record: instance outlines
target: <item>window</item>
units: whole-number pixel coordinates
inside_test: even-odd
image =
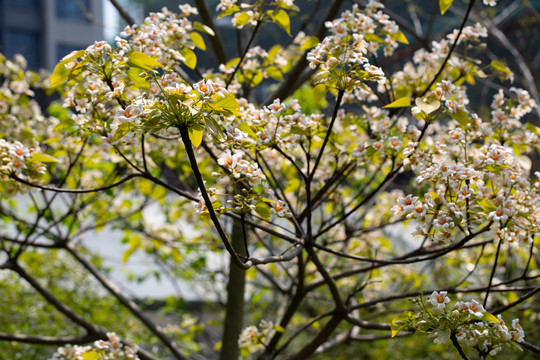
[[[92,17],[90,6],[90,0],[56,0],[56,14],[57,18],[62,19],[76,21],[74,22],[80,21],[89,22]]]
[[[26,58],[29,68],[37,69],[41,66],[39,53],[41,49],[40,38],[38,33],[10,29],[6,29],[3,34],[2,45],[2,51],[6,57],[10,58],[17,54],[21,54]]]

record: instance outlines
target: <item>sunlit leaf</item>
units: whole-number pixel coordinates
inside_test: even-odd
[[[197,147],[201,144],[203,137],[203,130],[199,130],[191,128],[190,127],[188,131],[189,133],[189,137],[192,143],[195,147]]]
[[[196,32],[193,32],[189,35],[191,40],[192,40],[196,47],[204,51],[205,49],[206,51],[206,46],[203,38],[200,34]]]
[[[186,59],[183,61],[185,65],[191,69],[195,69],[195,68],[197,64],[197,58],[195,53],[190,49],[186,47],[185,47],[180,50],[181,55]]]
[[[82,359],[85,360],[98,360],[102,357],[94,350],[91,351],[87,352],[86,351],[83,355],[82,353]]]
[[[75,59],[83,56],[86,50],[80,50],[78,51],[74,51],[66,56],[56,65],[50,78],[51,79],[50,86],[53,87],[60,85],[69,79],[69,77],[73,70],[66,67],[68,63]]]
[[[279,9],[277,10],[276,10],[271,13],[271,17],[274,23],[275,23],[283,29],[290,35],[290,20],[289,16],[286,11],[282,10],[283,9]]]
[[[146,70],[152,70],[157,67],[158,68],[164,67],[157,60],[144,53],[134,51],[136,52],[132,52],[128,59],[127,63],[132,67],[134,67]]]
[[[316,103],[320,103],[323,98],[325,95],[328,89],[326,85],[324,84],[317,84],[313,89],[313,96]]]
[[[439,3],[441,14],[444,15],[448,9],[449,9],[453,2],[453,0],[439,0]]]
[[[211,36],[215,36],[215,32],[208,26],[201,23],[197,21],[196,20],[193,24],[194,29],[205,33]]]
[[[236,25],[239,26],[243,26],[245,25],[250,21],[251,17],[247,12],[242,12],[236,16]]]
[[[403,97],[396,100],[391,103],[384,106],[384,108],[394,108],[407,107],[411,106],[411,102],[409,97]]]
[[[283,76],[281,72],[277,67],[271,66],[266,69],[266,70],[269,76],[273,79],[279,81],[283,81]]]
[[[492,60],[490,64],[491,67],[502,72],[510,74],[513,72],[507,68],[506,65],[499,61],[495,60]]]
[[[59,162],[59,160],[49,155],[40,153],[33,153],[31,158],[35,161],[47,163],[52,162]]]
[[[271,215],[271,210],[269,206],[265,202],[261,201],[262,202],[258,202],[255,207],[255,212],[264,219],[269,220]]]
[[[399,315],[392,319],[391,324],[391,333],[392,337],[394,337],[401,331],[409,327],[409,322],[415,318],[416,317],[418,317],[412,312],[410,310]]]
[[[141,89],[148,90],[150,89],[150,84],[148,80],[147,81],[147,77],[141,76],[141,70],[137,68],[129,68],[127,72],[129,79],[133,82],[136,87]]]
[[[300,50],[308,50],[318,45],[319,41],[319,40],[317,37],[313,36],[309,37],[302,43],[302,44],[299,49]]]

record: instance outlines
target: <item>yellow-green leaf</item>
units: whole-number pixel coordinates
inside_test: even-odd
[[[540,136],[540,128],[537,127],[531,123],[526,123],[525,125],[526,129],[532,132],[538,136]]]
[[[236,57],[228,61],[225,65],[226,68],[230,68],[235,67],[240,63],[240,57]]]
[[[275,80],[280,81],[284,81],[283,76],[281,72],[277,67],[272,66],[267,68],[267,72],[270,77]]]
[[[392,38],[393,38],[397,41],[404,44],[409,44],[408,40],[404,34],[401,30],[398,30],[396,33],[392,34]]]
[[[94,350],[87,352],[83,354],[82,355],[83,360],[98,360],[100,359],[100,355]]]
[[[252,130],[248,123],[244,121],[245,122],[240,123],[240,124],[238,127],[238,129],[247,134],[253,138],[255,138],[257,137],[256,133]]]
[[[271,13],[271,17],[274,23],[275,23],[283,29],[290,35],[290,20],[289,16],[286,11],[282,10],[283,9],[279,9],[277,10],[276,10]]]
[[[396,336],[400,331],[406,329],[409,325],[410,321],[415,320],[413,319],[417,317],[417,315],[410,311],[408,311],[399,315],[392,319],[391,324],[391,333],[392,337]]]
[[[278,55],[279,55],[282,49],[282,46],[278,44],[275,44],[268,52],[268,56],[273,59],[274,58]]]
[[[250,79],[250,85],[253,87],[259,84],[264,79],[263,74],[263,73],[259,71]]]
[[[196,20],[193,24],[194,29],[205,33],[211,36],[215,36],[215,32],[208,26],[201,23],[197,21]]]
[[[495,69],[505,73],[512,73],[512,71],[507,68],[506,65],[499,61],[495,60],[493,60],[492,62],[491,60],[490,66]]]
[[[241,116],[242,114],[239,110],[239,106],[238,102],[235,97],[235,96],[229,93],[222,97],[218,95],[219,98],[215,101],[215,105],[221,107],[221,108],[230,112],[235,115],[237,115]]]
[[[407,107],[411,106],[411,103],[410,98],[406,97],[403,97],[396,100],[391,103],[384,106],[384,108],[392,108]]]
[[[163,67],[157,60],[144,53],[134,51],[129,57],[127,62],[130,66],[146,70],[152,70],[157,67]]]
[[[191,40],[192,40],[196,47],[204,51],[205,49],[206,51],[206,46],[203,38],[200,34],[196,32],[193,32],[189,35]]]
[[[304,41],[300,47],[299,50],[308,50],[314,47],[319,44],[319,40],[317,37],[313,36],[311,36]]]
[[[285,333],[286,329],[285,328],[281,326],[276,324],[276,325],[273,326],[274,330],[275,330],[280,333]]]
[[[113,143],[117,141],[123,137],[128,133],[134,129],[136,129],[135,125],[128,121],[123,123],[119,125],[113,137],[111,142]]]
[[[65,65],[72,61],[72,60],[83,56],[86,50],[80,50],[78,51],[74,51],[67,55],[56,65],[50,78],[51,80],[50,86],[55,87],[67,81],[73,69],[68,69]]]
[[[141,70],[137,68],[132,68],[128,69],[127,74],[129,78],[134,84],[137,88],[147,90],[151,89],[150,88],[150,84],[147,79],[148,78],[140,76],[141,72]]]
[[[326,85],[321,83],[322,84],[317,84],[313,89],[313,96],[316,103],[320,103],[321,101],[324,97],[328,89]]]
[[[192,143],[195,147],[197,147],[201,144],[203,136],[203,130],[198,130],[191,128],[189,128],[189,137]]]
[[[194,52],[190,49],[186,47],[185,47],[180,50],[181,55],[186,59],[183,61],[185,65],[191,69],[195,69],[195,68],[197,64],[197,58]]]
[[[269,220],[271,215],[271,211],[270,208],[265,202],[261,201],[256,204],[255,209],[256,213],[264,219]]]
[[[453,2],[453,0],[439,0],[440,10],[442,15],[444,15],[447,10],[449,9]]]
[[[251,17],[247,12],[242,12],[236,16],[236,25],[239,26],[243,26],[245,25],[250,21]]]
[[[492,314],[488,312],[484,312],[482,318],[481,318],[483,321],[494,322],[498,323],[499,321],[499,319],[495,316]]]
[[[365,33],[364,40],[367,41],[372,41],[380,43],[385,43],[385,41],[381,38],[375,34],[371,33],[367,33],[366,35]]]
[[[31,159],[32,157],[32,160],[40,162],[46,162],[44,163],[51,162],[58,162],[59,160],[49,155],[40,153],[33,153]]]
[[[452,118],[460,123],[460,125],[461,125],[465,127],[469,122],[469,118],[468,113],[462,110],[457,110],[453,113],[451,113]]]

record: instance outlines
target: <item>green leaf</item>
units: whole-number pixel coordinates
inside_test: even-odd
[[[469,117],[467,113],[465,111],[461,110],[457,110],[453,113],[451,113],[452,118],[457,121],[461,125],[466,127],[469,122]]]
[[[439,0],[439,4],[442,16],[443,15],[444,15],[447,10],[449,9],[453,2],[453,0]]]
[[[206,50],[206,46],[203,38],[200,34],[196,32],[193,32],[189,35],[191,40],[192,40],[196,47],[204,51]]]
[[[409,327],[410,323],[410,321],[417,317],[413,312],[409,311],[408,311],[399,315],[392,319],[391,324],[391,331],[392,337],[394,337],[401,331]]]
[[[33,153],[31,159],[35,161],[48,163],[53,162],[59,162],[59,160],[49,155],[40,153]]]
[[[181,55],[186,59],[183,61],[185,65],[191,69],[195,69],[195,68],[197,64],[197,58],[195,53],[190,49],[186,47],[185,47],[180,50]]]
[[[56,65],[50,78],[51,80],[50,86],[55,87],[67,81],[70,75],[74,69],[69,69],[64,66],[74,59],[81,57],[85,54],[85,50],[80,50],[78,51],[74,51],[66,56]]]
[[[129,69],[128,68],[127,74],[129,78],[134,84],[137,88],[145,90],[149,91],[150,87],[150,83],[147,81],[147,77],[144,77],[140,76],[141,72],[140,69],[134,67]]]
[[[241,12],[236,18],[236,22],[237,26],[243,26],[247,24],[250,21],[251,17],[247,12]]]
[[[492,314],[488,312],[484,312],[482,318],[480,318],[484,321],[493,322],[499,323],[499,319],[495,316]]]
[[[243,114],[239,111],[240,109],[239,105],[234,95],[229,93],[222,97],[218,95],[218,99],[215,101],[215,105],[220,107],[225,110],[235,115],[241,116]]]
[[[132,67],[138,68],[150,71],[157,67],[163,67],[157,60],[141,52],[135,52],[132,52],[128,59],[127,63]]]
[[[275,10],[271,13],[271,17],[274,23],[275,23],[287,32],[288,35],[292,35],[290,33],[290,19],[288,13],[281,9],[277,9],[279,10]]]
[[[244,121],[243,123],[242,121],[238,127],[238,129],[247,134],[251,137],[253,138],[257,138],[257,137],[256,133],[252,130],[248,123]]]
[[[265,202],[261,201],[256,204],[255,209],[256,213],[264,219],[267,220],[269,220],[271,215],[271,210],[270,208]]]
[[[219,19],[219,18],[227,16],[235,13],[241,10],[240,9],[238,6],[237,6],[235,5],[225,10],[219,14],[217,18]]]
[[[372,41],[380,43],[385,43],[385,41],[381,38],[375,34],[371,33],[367,33],[366,35],[365,33],[364,40],[367,41]]]
[[[236,57],[228,61],[225,65],[226,68],[230,68],[235,67],[240,63],[240,57]]]
[[[119,125],[113,137],[111,142],[113,143],[117,141],[123,137],[128,133],[133,130],[137,128],[136,127],[135,125],[128,121]]]
[[[492,60],[490,64],[491,67],[502,72],[510,74],[513,72],[507,68],[506,65],[499,61],[495,60]]]
[[[203,136],[203,130],[197,130],[192,127],[188,129],[189,135],[189,137],[192,143],[195,147],[197,147],[201,144]]]
[[[280,333],[285,333],[286,329],[285,328],[281,326],[276,324],[276,325],[273,326],[274,330],[275,330]]]
[[[209,129],[212,133],[217,134],[218,134],[222,137],[224,137],[224,134],[222,130],[220,125],[217,122],[212,116],[203,116],[203,119],[205,123],[207,129]]]
[[[540,128],[539,128],[531,123],[526,123],[525,125],[526,129],[532,132],[538,136],[540,136]]]
[[[321,101],[324,97],[328,89],[326,85],[321,83],[322,84],[317,84],[313,89],[313,96],[316,103],[320,103]]]
[[[82,359],[85,360],[98,360],[100,359],[100,355],[94,350],[87,352],[83,354],[82,355]]]
[[[260,83],[264,79],[263,74],[261,71],[258,71],[250,80],[250,86],[254,87]]]
[[[283,76],[281,72],[277,67],[271,66],[267,68],[267,72],[270,77],[275,80],[280,81],[284,81]]]
[[[208,26],[201,23],[197,21],[196,20],[193,24],[194,29],[207,34],[211,36],[215,36],[215,32]]]
[[[396,100],[391,103],[384,106],[382,107],[385,108],[394,108],[407,107],[411,106],[411,102],[409,97],[403,97]]]
[[[299,50],[308,50],[318,45],[319,44],[319,40],[317,37],[313,36],[307,38],[300,47]]]
[[[268,57],[272,59],[279,55],[282,49],[282,46],[278,44],[275,44],[268,52]]]
[[[477,202],[477,203],[485,212],[489,212],[494,211],[498,208],[493,203],[487,200],[484,199]]]
[[[401,30],[400,30],[395,33],[392,33],[391,36],[393,38],[397,41],[404,44],[409,44],[408,40],[404,34]]]

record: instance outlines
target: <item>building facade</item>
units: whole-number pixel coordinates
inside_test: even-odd
[[[103,39],[103,5],[102,0],[0,0],[0,52],[9,58],[18,53],[27,59],[29,68],[35,69],[42,68],[52,70],[57,62],[64,56],[74,50],[78,50],[86,47],[98,39]]]

